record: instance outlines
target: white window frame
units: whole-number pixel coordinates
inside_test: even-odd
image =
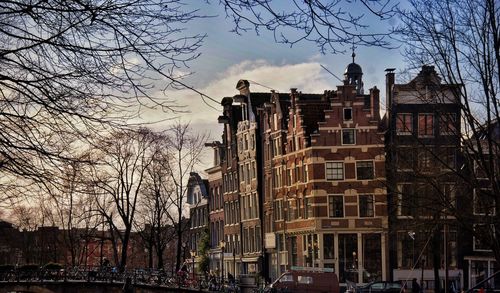
[[[343,161],[326,161],[325,164],[325,179],[329,181],[340,181],[345,180],[345,165]],[[332,178],[328,178],[328,164],[331,164],[329,163],[334,164],[342,164],[342,178],[340,179]],[[339,168],[334,168],[337,169]]]
[[[342,145],[356,145],[356,129],[354,128],[343,128],[341,132],[341,137]],[[344,140],[344,134],[343,136],[344,131],[353,131],[353,143],[345,143]]]
[[[400,113],[396,113],[396,134],[399,135],[411,135],[413,132],[413,113],[409,113],[404,112]],[[397,126],[397,122],[399,121],[403,122],[402,123],[404,129],[405,124],[403,123],[405,122],[404,119],[405,116],[409,116],[410,118],[410,129],[408,129],[408,131],[398,129]],[[403,115],[403,121],[402,121],[399,119],[399,115]]]
[[[373,160],[359,160],[361,161],[356,161],[355,172],[356,172],[356,176],[357,180],[374,180],[375,178],[375,165]],[[365,163],[366,162],[371,162],[372,164],[372,178],[364,179],[362,179],[358,178],[358,163],[362,163],[361,162]]]
[[[345,199],[343,194],[329,194],[328,197],[328,218],[333,218],[331,219],[340,218],[344,218],[345,216]],[[331,215],[330,212],[330,198],[333,197],[342,197],[342,215],[343,216],[339,217],[335,215]]]
[[[375,199],[374,194],[359,194],[358,197],[358,214],[360,218],[374,218],[375,216]],[[364,196],[371,196],[372,200],[371,202],[372,204],[372,215],[370,216],[362,216],[361,213],[361,197]]]

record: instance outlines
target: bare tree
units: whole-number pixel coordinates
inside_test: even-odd
[[[74,160],[73,151],[81,141],[100,130],[102,126],[124,125],[126,119],[136,117],[140,112],[138,105],[175,111],[176,106],[170,98],[158,96],[166,86],[159,81],[167,79],[167,86],[177,83],[179,74],[175,71],[198,56],[196,52],[204,36],[200,35],[186,36],[182,25],[198,17],[195,11],[186,11],[180,0],[99,1],[95,0],[71,0],[67,1],[8,1],[0,3],[0,64],[2,71],[0,79],[0,170],[5,174],[27,177],[42,183],[49,181],[58,173],[50,167],[61,160]]]
[[[462,117],[462,127],[454,130],[460,141],[462,158],[456,161],[458,166],[449,168],[460,185],[458,195],[463,205],[456,206],[434,183],[434,177],[426,180],[432,191],[432,204],[421,205],[425,209],[439,211],[440,215],[455,218],[457,227],[478,239],[484,247],[491,249],[496,260],[500,262],[500,239],[494,236],[500,232],[500,214],[496,211],[500,208],[499,129],[500,115],[498,101],[500,85],[500,9],[496,0],[476,1],[451,0],[439,1],[410,0],[406,9],[397,11],[402,23],[396,31],[405,45],[405,56],[410,68],[414,69],[426,64],[435,64],[443,83],[449,84],[454,96],[460,97],[460,109]],[[434,149],[421,149],[430,153],[433,164],[449,164],[445,156]]]
[[[387,20],[394,16],[396,4],[389,0],[366,1],[362,0],[358,6],[354,5],[356,1],[344,1],[340,0],[334,1],[310,0],[304,1],[292,0],[283,5],[280,1],[264,0],[252,0],[248,1],[228,0],[221,0],[227,16],[233,20],[235,25],[233,31],[239,34],[254,29],[258,34],[261,29],[272,31],[277,42],[292,45],[304,40],[315,42],[323,54],[328,50],[334,53],[345,51],[345,46],[355,44],[365,46],[373,46],[390,47],[389,31],[372,31],[368,25],[367,16],[375,16],[381,21]]]
[[[128,246],[135,219],[142,187],[147,169],[151,164],[155,154],[150,152],[152,144],[155,140],[155,134],[147,129],[142,128],[136,131],[126,131],[116,132],[110,135],[108,140],[102,142],[102,146],[100,150],[102,155],[100,164],[96,170],[96,179],[94,183],[103,193],[103,197],[100,208],[110,228],[112,236],[118,237],[114,240],[115,248],[119,244],[115,241],[119,239],[121,247],[121,253],[119,262],[119,266],[122,271],[126,267],[128,252]]]
[[[157,268],[164,268],[164,256],[168,243],[174,239],[173,235],[172,222],[169,216],[173,203],[170,199],[175,197],[173,194],[175,190],[169,175],[168,170],[165,166],[170,158],[166,144],[166,137],[163,135],[159,135],[153,145],[155,157],[146,170],[145,181],[143,189],[143,194],[139,211],[141,218],[137,223],[144,226],[137,229],[141,232],[141,236],[148,248],[149,256],[149,266],[152,267],[153,263],[153,251],[156,256],[156,264]]]
[[[175,191],[169,195],[169,200],[171,207],[168,217],[173,224],[175,229],[176,247],[176,271],[180,269],[183,252],[183,242],[186,238],[184,233],[189,230],[189,222],[184,220],[187,213],[186,206],[187,184],[190,174],[200,162],[204,149],[204,145],[208,138],[208,134],[199,134],[193,131],[189,124],[183,124],[178,120],[172,127],[165,132],[166,136],[166,144],[169,159],[164,161],[167,174]]]

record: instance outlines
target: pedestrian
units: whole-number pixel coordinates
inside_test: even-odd
[[[412,283],[411,293],[420,293],[421,291],[421,287],[418,283],[416,278],[413,278]]]
[[[133,293],[134,291],[132,283],[131,277],[126,277],[126,279],[123,287],[122,288],[122,292],[125,293]]]

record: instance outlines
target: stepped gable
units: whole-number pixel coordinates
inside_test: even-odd
[[[299,93],[298,98],[299,98],[296,102],[296,106],[298,111],[298,115],[302,118],[302,125],[304,133],[304,137],[309,138],[310,134],[314,133],[318,130],[319,126],[318,122],[322,122],[325,121],[325,110],[331,109],[330,101],[326,98],[326,94],[305,94]]]

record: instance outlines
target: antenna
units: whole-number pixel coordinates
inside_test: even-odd
[[[324,66],[320,64],[321,67],[329,73],[336,78],[341,82],[343,82],[343,80],[338,77]]]

